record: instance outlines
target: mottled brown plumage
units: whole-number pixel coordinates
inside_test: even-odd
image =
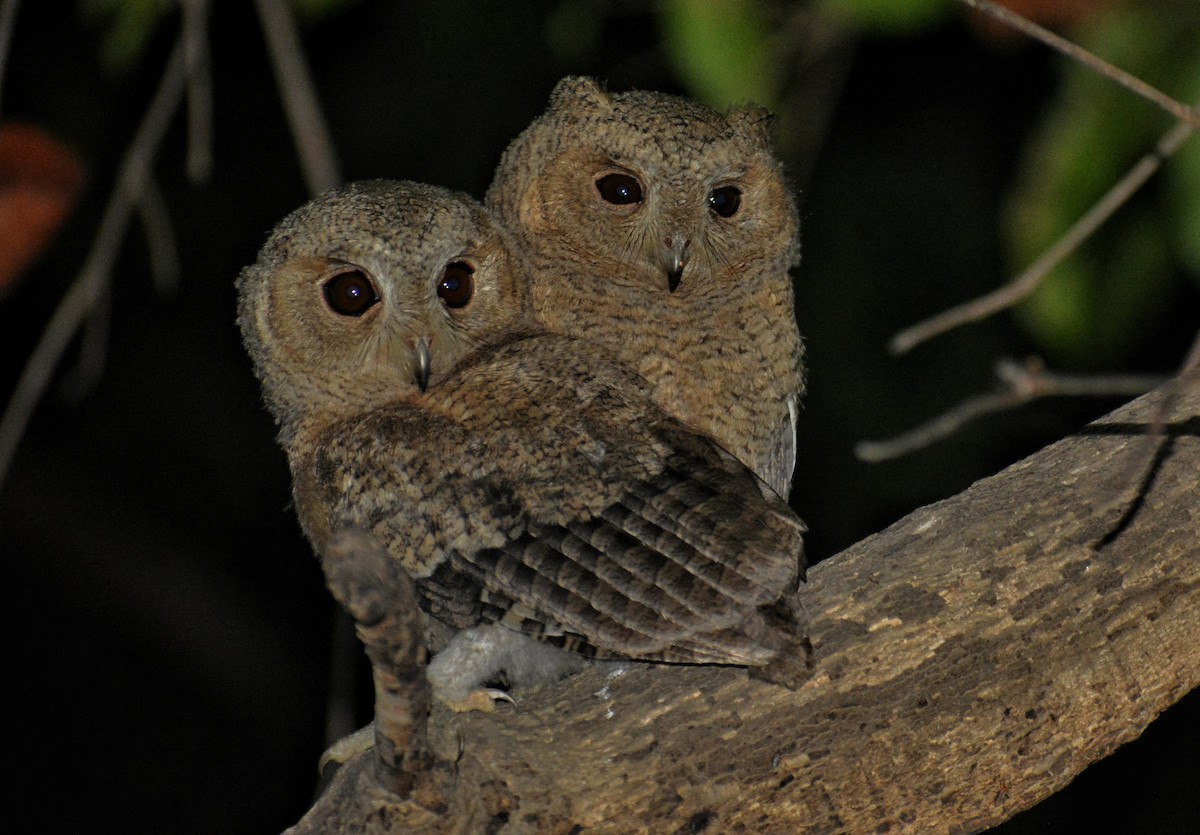
[[[430,665],[436,693],[446,701],[463,702],[474,688],[501,670],[519,682],[546,676],[546,670],[518,672],[526,653],[505,638],[520,631],[592,655],[662,661],[749,665],[766,678],[793,685],[805,674],[807,644],[787,602],[802,570],[801,521],[763,484],[726,452],[658,410],[643,379],[579,342],[533,329],[521,269],[505,234],[482,207],[462,195],[416,184],[373,182],[326,194],[284,219],[239,281],[240,323],[293,473],[295,502],[304,531],[319,552],[335,531],[354,525],[373,534],[417,581],[423,606],[434,618],[459,630],[495,622],[467,650],[450,648]]]
[[[513,233],[529,261],[532,296],[538,320],[550,330],[601,344],[651,383],[654,399],[667,412],[718,441],[786,498],[795,462],[795,417],[803,387],[802,346],[796,324],[790,268],[798,260],[797,219],[793,200],[768,142],[769,113],[755,106],[737,107],[725,115],[683,98],[648,92],[608,94],[589,78],[565,78],[552,93],[549,108],[505,152],[485,201]]]

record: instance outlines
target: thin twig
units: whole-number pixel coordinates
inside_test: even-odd
[[[1164,447],[1166,422],[1180,396],[1185,393],[1189,386],[1196,386],[1200,380],[1188,374],[1200,364],[1200,332],[1198,332],[1177,375],[1165,388],[1165,393],[1154,411],[1142,443],[1130,457],[1121,474],[1115,481],[1118,486],[1107,500],[1099,503],[1096,508],[1096,514],[1102,514],[1124,501],[1131,494],[1136,497],[1131,501],[1131,508]]]
[[[212,82],[207,29],[209,5],[208,0],[182,0],[182,28],[187,70],[187,170],[189,178],[193,183],[208,182],[213,166],[212,143]]]
[[[176,292],[182,271],[168,206],[153,176],[146,178],[137,206],[138,216],[146,236],[153,284],[160,297],[168,297]]]
[[[1181,375],[1185,374],[1200,365],[1200,332],[1198,332],[1189,350],[1186,358],[1180,370]]]
[[[1191,124],[1180,122],[1158,141],[1153,151],[1142,157],[1108,192],[1029,267],[1009,283],[994,291],[940,313],[897,333],[887,345],[893,354],[904,354],[919,344],[961,325],[980,320],[1014,305],[1034,291],[1048,273],[1073,252],[1147,181],[1193,132]]]
[[[0,0],[0,97],[2,97],[3,85],[9,50],[15,25],[15,19],[20,0]],[[0,114],[4,113],[0,107]]]
[[[1042,397],[1053,396],[1094,396],[1139,395],[1161,384],[1165,378],[1151,375],[1109,375],[1087,376],[1058,374],[1046,371],[1039,360],[1029,359],[1023,365],[1004,358],[997,363],[996,374],[1003,386],[1002,390],[972,397],[923,425],[888,440],[859,442],[855,447],[855,454],[860,460],[875,463],[894,458],[925,447],[952,434],[969,421],[987,414],[1008,410]]]
[[[80,324],[95,306],[107,283],[135,205],[138,201],[166,130],[182,98],[186,73],[183,44],[176,45],[166,66],[154,97],[122,162],[117,179],[86,262],[57,308],[25,366],[0,422],[0,480],[2,484],[18,443],[65,350]]]
[[[294,18],[286,3],[281,0],[255,0],[259,17],[263,27],[276,79],[309,191],[314,196],[341,184],[341,176],[330,136],[303,54]]]
[[[1168,112],[1178,120],[1188,123],[1194,128],[1200,128],[1200,110],[1187,106],[1139,79],[1107,62],[1090,52],[1021,16],[989,0],[959,0],[968,6],[986,13],[1044,43],[1130,90]]]
[[[106,283],[82,324],[78,358],[72,368],[61,375],[61,381],[58,387],[58,394],[71,404],[77,404],[93,390],[102,376],[106,363],[109,341],[112,299],[110,289]]]

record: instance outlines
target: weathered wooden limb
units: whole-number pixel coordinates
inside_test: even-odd
[[[796,692],[750,679],[741,670],[637,665],[593,669],[552,687],[518,694],[517,707],[486,715],[433,716],[431,731],[453,725],[465,746],[445,815],[425,822],[446,831],[545,832],[721,831],[776,832],[971,832],[1003,821],[1061,788],[1085,767],[1138,735],[1154,717],[1200,682],[1200,389],[1196,374],[1177,393],[1158,457],[1139,495],[1113,503],[1130,459],[1145,450],[1144,430],[1164,392],[1152,393],[953,498],[928,506],[811,570],[804,593],[816,652],[816,675]],[[345,831],[400,831],[404,825],[376,810],[373,817],[359,810],[338,821]]]

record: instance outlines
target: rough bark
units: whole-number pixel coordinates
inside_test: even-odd
[[[1155,464],[1139,492],[1113,504],[1129,462],[1146,451],[1145,431],[1164,392],[1152,393],[950,499],[925,507],[810,571],[805,594],[816,655],[816,675],[796,692],[746,678],[744,670],[634,665],[593,669],[556,685],[518,694],[517,707],[501,706],[494,714],[431,715],[428,738],[460,741],[464,753],[442,751],[440,768],[458,771],[444,814],[371,784],[370,752],[349,762],[303,824],[325,831],[661,832],[971,832],[1005,820],[1064,786],[1084,767],[1138,736],[1154,717],[1200,682],[1200,445],[1200,378],[1177,390]]]

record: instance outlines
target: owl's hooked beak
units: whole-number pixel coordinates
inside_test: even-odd
[[[680,232],[663,239],[665,249],[660,252],[662,267],[667,276],[669,291],[673,293],[677,288],[682,278],[683,271],[687,261],[687,250],[690,240]]]
[[[424,337],[417,337],[413,345],[413,362],[412,366],[414,378],[421,392],[425,392],[427,388],[430,374],[431,360],[429,341]]]

